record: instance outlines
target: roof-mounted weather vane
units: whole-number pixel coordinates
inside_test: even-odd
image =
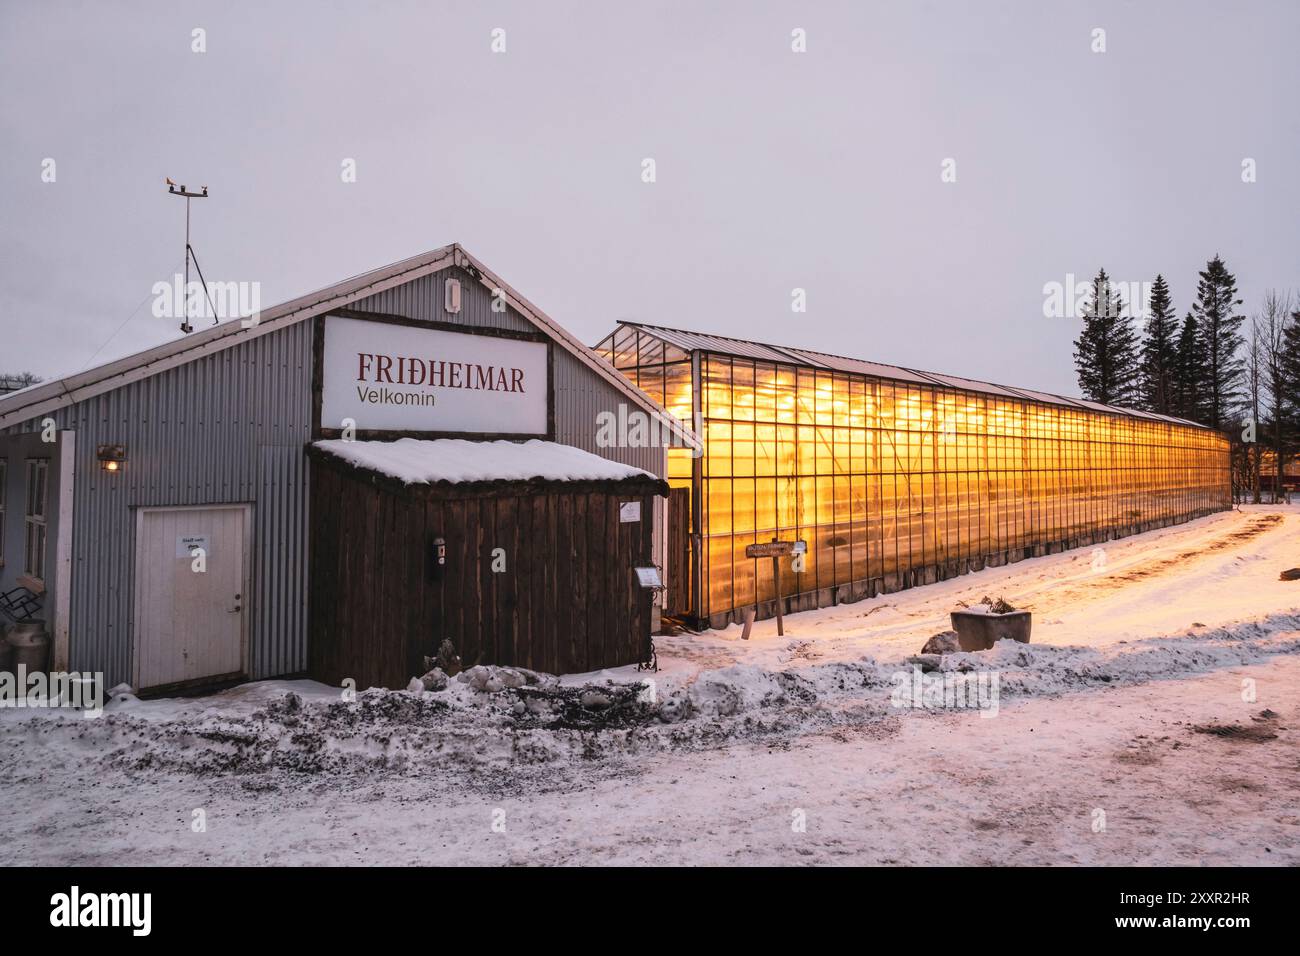
[[[189,192],[184,184],[179,185],[166,176],[165,180],[169,194],[186,198],[185,276],[184,280],[185,300],[182,317],[181,331],[187,334],[193,331],[193,327],[188,323],[189,313],[188,307],[189,297],[189,264],[192,259],[203,285],[205,297],[212,308],[214,325],[218,320],[215,309],[212,304],[201,269],[190,243],[190,200],[196,198],[208,198],[208,187],[203,185],[200,192]]]

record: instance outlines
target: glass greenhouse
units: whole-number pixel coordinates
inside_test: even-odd
[[[695,423],[705,451],[669,448],[668,612],[719,627],[755,606],[761,618],[776,613],[772,561],[746,558],[745,546],[777,539],[807,542],[803,572],[782,575],[782,591],[790,611],[825,606],[1180,522],[1230,507],[1229,442],[1223,435],[1188,421],[1029,390],[819,353],[641,324],[622,323],[595,350],[679,418]]]

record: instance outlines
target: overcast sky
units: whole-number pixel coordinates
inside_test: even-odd
[[[684,2],[73,2],[0,0],[0,371],[71,372],[176,336],[175,321],[152,317],[150,288],[182,265],[184,202],[165,194],[164,175],[212,194],[194,205],[193,241],[207,279],[260,282],[263,307],[389,262],[457,240],[589,345],[626,317],[1077,394],[1070,350],[1078,321],[1044,316],[1044,284],[1091,276],[1100,265],[1121,282],[1167,275],[1180,316],[1190,306],[1198,268],[1222,253],[1253,312],[1266,288],[1300,289],[1300,2]],[[807,313],[791,313],[792,289],[806,289]],[[792,52],[792,30],[806,30],[806,53]],[[1242,182],[1242,160],[1254,159],[1257,182]],[[356,182],[342,182],[343,160],[356,160]],[[206,31],[206,53],[192,52],[194,29]],[[505,30],[505,53],[492,52],[493,29]],[[656,182],[643,183],[643,159],[654,159]],[[956,182],[942,182],[944,160],[955,160]],[[42,181],[45,159],[54,159],[55,182]]]

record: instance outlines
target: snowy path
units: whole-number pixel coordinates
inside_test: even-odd
[[[118,864],[165,863],[631,864],[896,863],[919,864],[1300,864],[1300,658],[1288,657],[1263,666],[1237,668],[1205,677],[1017,703],[990,720],[971,713],[889,719],[769,746],[748,744],[703,753],[659,755],[622,772],[523,795],[448,791],[432,780],[399,776],[340,790],[325,779],[295,790],[224,787],[166,775],[127,787],[119,777],[79,782],[75,773],[51,775],[41,789],[5,790],[3,862]],[[1260,728],[1277,739],[1237,739],[1193,731],[1194,724]],[[1250,705],[1239,700],[1240,679],[1256,678],[1261,698]],[[208,832],[190,832],[192,808],[206,809]],[[1253,721],[1266,706],[1281,716],[1274,721]],[[1097,809],[1105,811],[1105,831],[1092,832]],[[798,810],[805,813],[806,833],[791,829]],[[498,808],[505,831],[492,828]],[[14,806],[18,795],[38,805]]]
[[[1102,549],[1088,548],[1030,560],[852,604],[787,618],[785,639],[777,638],[774,619],[756,623],[749,643],[740,641],[740,626],[698,637],[689,635],[657,640],[668,674],[741,661],[779,667],[788,657],[787,643],[813,638],[818,659],[850,658],[866,653],[885,661],[915,653],[931,634],[950,628],[948,613],[961,601],[971,605],[985,596],[1005,596],[1013,605],[1034,610],[1033,643],[1101,647],[1122,641],[1185,633],[1200,625],[1215,627],[1300,611],[1300,587],[1276,579],[1280,570],[1300,565],[1300,506],[1247,506],[1244,510],[1218,514],[1183,525],[1107,543]],[[1104,551],[1104,565],[1093,568],[1095,551]]]
[[[1240,702],[1239,679],[1251,675],[1266,684],[1275,705],[1288,701],[1281,724],[1300,728],[1300,661],[1290,658],[1270,668],[1248,668],[1174,685],[1162,683],[1013,706],[993,720],[963,713],[844,729],[799,740],[784,748],[747,746],[713,752],[685,767],[670,757],[650,762],[636,778],[602,783],[574,802],[571,795],[505,803],[511,826],[506,835],[484,832],[485,805],[464,812],[465,839],[442,859],[521,863],[904,864],[1300,864],[1300,734],[1288,731],[1265,743],[1237,741],[1191,731],[1188,726],[1239,722],[1251,727],[1261,705]],[[1105,832],[1091,830],[1097,808],[1105,812]],[[793,832],[794,813],[805,814],[806,833]]]
[[[1300,864],[1300,582],[1277,582],[1278,571],[1300,564],[1300,512],[1263,507],[1109,544],[1104,569],[1093,571],[1090,551],[1052,556],[850,606],[794,616],[783,639],[767,621],[744,643],[738,630],[660,640],[660,693],[689,697],[695,709],[687,720],[594,731],[527,728],[508,716],[508,694],[367,695],[364,707],[338,705],[335,691],[308,683],[267,682],[203,700],[153,702],[94,721],[55,719],[34,712],[0,711],[0,863],[615,863],[1057,863]],[[966,657],[1001,676],[999,712],[902,710],[889,706],[891,680],[958,599],[972,601],[987,592],[1036,609],[1034,643]],[[302,707],[284,705],[290,686],[304,697]],[[194,810],[203,810],[207,831],[193,832]]]

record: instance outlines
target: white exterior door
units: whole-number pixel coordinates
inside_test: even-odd
[[[138,510],[135,572],[134,685],[139,689],[246,673],[248,564],[251,511],[248,505],[173,508],[143,508]]]

